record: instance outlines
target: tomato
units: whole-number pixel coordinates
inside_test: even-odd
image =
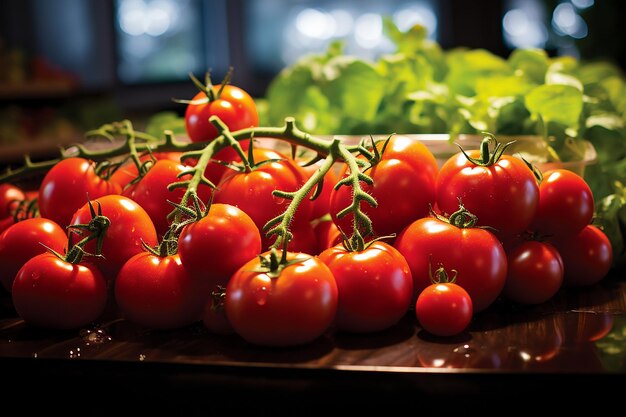
[[[564,284],[570,286],[585,286],[592,285],[600,281],[608,272],[612,264],[613,258],[612,248],[610,242],[605,234],[595,226],[589,225],[583,228],[578,234],[568,237],[554,240],[553,242],[562,257],[564,265]]]
[[[82,158],[67,158],[55,165],[45,176],[40,187],[38,203],[41,217],[49,219],[64,227],[69,224],[75,211],[84,205],[88,199],[95,199],[105,195],[122,193],[120,185],[108,181],[99,177],[95,171],[95,163]]]
[[[478,217],[478,225],[485,226],[490,226],[496,229],[498,236],[503,239],[524,232],[532,222],[539,200],[539,190],[533,173],[521,159],[507,155],[503,155],[491,165],[484,166],[478,165],[471,161],[461,152],[446,161],[442,167],[437,178],[437,205],[442,212],[450,214],[458,209],[459,199],[468,210]],[[473,158],[480,158],[480,151],[469,151],[468,155]]]
[[[337,307],[337,285],[331,272],[325,264],[317,258],[305,254],[287,253],[287,259],[293,263],[283,267],[274,278],[272,271],[264,272],[260,271],[264,266],[259,258],[255,258],[240,268],[233,276],[227,286],[225,304],[226,316],[237,333],[250,343],[272,346],[285,346],[305,344],[312,341],[322,335],[332,323]]]
[[[256,167],[249,172],[241,172],[233,171],[226,174],[223,178],[218,189],[214,195],[214,202],[234,205],[241,209],[249,215],[260,230],[271,219],[283,213],[290,204],[290,200],[274,196],[271,192],[275,190],[288,191],[296,191],[305,183],[305,176],[294,162],[283,157],[280,161],[269,162]],[[311,200],[304,199],[298,209],[293,222],[294,226],[300,223],[308,222],[311,210]],[[262,248],[267,249],[272,242],[262,232]]]
[[[422,327],[428,332],[434,335],[446,337],[456,335],[464,331],[470,323],[473,313],[472,300],[469,294],[460,286],[451,282],[441,282],[439,283],[434,283],[423,290],[418,297],[415,307],[415,311],[417,319]]]
[[[189,325],[200,319],[204,305],[208,295],[200,290],[199,284],[184,267],[178,255],[160,257],[148,252],[142,252],[129,259],[119,272],[115,282],[115,298],[120,309],[127,319],[142,326],[157,329],[171,329]]]
[[[107,288],[105,280],[99,270],[93,265],[88,263],[74,265],[58,258],[54,254],[45,253],[36,256],[27,262],[18,273],[13,284],[12,291],[13,302],[16,310],[22,319],[29,325],[59,329],[72,329],[87,325],[100,317],[104,310],[107,300]]]
[[[547,242],[528,241],[519,245],[507,253],[508,272],[503,293],[510,300],[523,304],[540,304],[552,298],[559,290],[563,282],[563,262],[556,248]]]
[[[307,222],[295,224],[290,227],[290,231],[292,234],[292,238],[288,244],[287,251],[294,252],[300,252],[312,255],[317,253],[318,248],[316,235],[313,226]],[[272,245],[276,240],[275,235],[268,238],[263,239],[268,247]]]
[[[261,237],[258,228],[247,214],[238,208],[227,204],[214,203],[210,206],[208,214],[200,220],[186,226],[181,233],[178,240],[178,252],[185,268],[193,275],[206,283],[207,294],[218,285],[225,286],[234,272],[261,252]]]
[[[111,221],[103,240],[102,251],[103,259],[94,259],[90,261],[98,266],[107,278],[114,278],[121,267],[133,256],[143,251],[142,242],[151,247],[157,245],[157,238],[156,231],[149,216],[144,209],[135,202],[123,196],[117,195],[110,195],[96,199],[91,202],[94,208],[100,207],[103,215]],[[92,217],[90,211],[89,204],[85,204],[75,213],[71,221],[71,225],[82,224],[88,224]],[[82,238],[82,231],[73,228],[70,236],[75,244]],[[96,241],[91,241],[83,248],[89,253],[94,253],[96,249]]]
[[[232,85],[225,85],[218,97],[210,100],[205,92],[199,92],[187,107],[185,115],[186,130],[192,142],[210,141],[218,136],[218,131],[209,121],[210,117],[214,115],[220,118],[232,132],[246,128],[258,126],[258,113],[253,99],[244,90]],[[212,87],[215,96],[220,91],[221,85],[216,85]]]
[[[425,145],[418,141],[403,136],[393,136],[389,141],[382,155],[381,161],[366,173],[374,180],[373,186],[361,183],[362,189],[377,199],[378,207],[374,208],[365,202],[361,202],[361,209],[372,221],[375,234],[381,236],[398,233],[413,221],[428,214],[430,205],[435,201],[435,184],[438,168],[435,158]],[[353,215],[349,213],[340,219],[336,216],[338,212],[351,205],[353,192],[351,186],[342,186],[338,189],[332,191],[330,199],[330,212],[334,221],[343,232],[350,235],[353,228]],[[375,146],[381,151],[385,141],[379,141]]]
[[[0,219],[4,219],[13,215],[13,212],[19,203],[26,198],[24,192],[19,188],[13,185],[9,184],[0,184]]]
[[[474,227],[460,228],[433,217],[416,220],[401,232],[394,245],[405,257],[411,269],[414,287],[414,293],[418,294],[431,284],[429,277],[429,267],[443,263],[449,270],[459,271],[456,283],[462,287],[470,294],[475,312],[482,311],[495,301],[504,287],[507,271],[506,255],[498,239],[490,232],[484,229]]]
[[[158,160],[150,169],[146,175],[138,182],[130,194],[129,197],[140,205],[148,214],[154,225],[159,236],[163,236],[170,226],[168,218],[169,213],[173,211],[174,207],[166,201],[168,200],[176,203],[180,203],[185,191],[183,188],[178,188],[171,191],[167,189],[167,186],[172,183],[187,179],[189,176],[176,177],[186,169],[185,165],[169,160]],[[202,185],[198,188],[198,195],[202,202],[207,202],[212,191],[208,186]]]
[[[590,188],[582,177],[568,170],[562,169],[556,169],[544,173],[542,182],[539,186],[540,195],[538,208],[532,224],[531,229],[543,235],[558,237],[574,235],[590,223],[594,212],[594,199]]]
[[[387,243],[376,241],[361,251],[350,252],[341,243],[322,252],[319,257],[330,269],[336,281],[339,296],[335,324],[339,330],[362,333],[381,331],[395,325],[407,312],[413,296],[413,283],[409,266],[403,256],[394,248]]]
[[[31,218],[16,223],[0,234],[0,265],[2,265],[2,270],[0,273],[0,280],[5,288],[10,292],[14,281],[18,272],[26,262],[37,255],[47,252],[44,245],[60,253],[63,253],[67,242],[66,232],[57,224],[49,220],[41,218]]]

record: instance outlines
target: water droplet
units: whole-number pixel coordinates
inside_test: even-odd
[[[144,361],[146,359],[146,355],[144,354],[140,354],[139,357],[139,361]]]
[[[98,345],[109,342],[113,339],[108,335],[104,329],[98,328],[93,329],[82,329],[79,334],[80,336],[87,346],[92,345]]]
[[[465,345],[457,347],[453,349],[453,353],[455,353],[460,354],[467,358],[469,358],[472,354],[476,352],[476,350],[468,345],[469,344],[465,344]]]
[[[268,294],[267,293],[267,288],[265,286],[259,287],[255,293],[255,297],[258,305],[262,306],[266,304]]]
[[[76,348],[75,350],[70,350],[69,353],[69,358],[71,359],[75,358],[79,358],[81,355],[80,348]]]
[[[33,358],[38,358],[38,353],[33,353]]]

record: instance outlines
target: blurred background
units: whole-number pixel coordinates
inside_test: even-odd
[[[344,40],[347,53],[373,59],[394,49],[383,33],[382,16],[391,16],[398,27],[404,31],[417,22],[427,27],[429,37],[446,49],[456,47],[483,48],[504,57],[517,47],[536,47],[545,49],[551,55],[570,55],[586,60],[609,59],[623,69],[625,65],[624,2],[603,0],[485,0],[481,1],[425,0],[120,0],[0,0],[0,145],[5,160],[54,145],[76,141],[83,133],[104,123],[125,118],[141,120],[158,111],[169,110],[182,115],[185,105],[173,103],[172,98],[191,98],[196,92],[187,75],[191,72],[200,77],[210,68],[216,82],[222,79],[229,66],[234,66],[233,83],[247,90],[255,97],[263,97],[269,83],[279,71],[305,54],[324,51],[333,40]]]

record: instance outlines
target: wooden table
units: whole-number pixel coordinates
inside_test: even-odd
[[[536,307],[515,306],[501,301],[475,317],[468,332],[452,339],[433,338],[420,329],[412,313],[391,330],[371,335],[336,334],[332,331],[312,344],[296,348],[270,349],[249,345],[238,337],[211,335],[200,325],[173,331],[150,331],[118,318],[79,331],[61,332],[27,328],[16,315],[6,294],[0,310],[0,377],[12,381],[19,394],[21,386],[39,392],[71,392],[73,397],[103,395],[105,399],[140,398],[160,409],[168,404],[187,412],[196,411],[199,404],[223,405],[263,409],[288,401],[305,408],[314,400],[321,403],[338,399],[362,405],[384,402],[395,404],[420,404],[419,409],[463,409],[513,401],[516,408],[532,407],[538,399],[554,399],[556,390],[565,389],[567,403],[577,409],[580,401],[602,398],[614,391],[623,397],[626,386],[626,285],[623,271],[613,271],[603,282],[591,288],[562,290],[552,301]],[[236,396],[234,404],[223,401],[230,396]]]

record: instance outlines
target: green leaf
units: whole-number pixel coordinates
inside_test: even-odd
[[[548,55],[544,50],[538,49],[516,49],[509,57],[508,62],[515,72],[530,81],[536,84],[542,84],[544,81],[545,75],[548,68]]]
[[[569,85],[555,85],[542,85],[535,88],[525,97],[525,105],[532,115],[536,117],[539,116],[545,122],[556,122],[572,128],[578,128],[578,122],[581,114],[583,103],[582,92],[576,88]]]
[[[472,96],[476,94],[477,79],[491,77],[498,75],[512,75],[512,70],[506,61],[488,51],[480,49],[474,50],[454,50],[448,53],[446,59],[449,71],[445,80],[449,87],[452,94],[459,94],[467,96]]]
[[[145,132],[155,137],[159,138],[163,137],[164,130],[172,130],[175,135],[181,135],[186,133],[185,120],[183,117],[179,117],[176,112],[170,111],[165,111],[154,114],[148,121],[146,127]]]

